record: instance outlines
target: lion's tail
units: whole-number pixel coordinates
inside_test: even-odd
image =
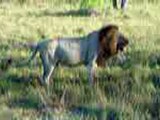
[[[28,63],[30,63],[35,57],[38,51],[38,45],[33,48],[32,46],[32,54],[29,58],[27,62]]]
[[[27,61],[27,64],[29,64],[35,57],[38,51],[39,46],[37,45],[39,44],[32,46],[31,49],[32,50],[32,54]]]
[[[35,45],[30,46],[30,48],[32,52],[31,56],[26,60],[22,62],[21,62],[20,66],[23,66],[29,64],[35,57],[38,51],[38,43],[37,45],[33,44]]]

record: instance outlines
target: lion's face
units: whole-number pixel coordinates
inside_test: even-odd
[[[127,48],[128,42],[129,44],[128,38],[127,38],[121,33],[119,33],[117,40],[117,53],[120,51],[121,52],[125,51],[126,46]]]

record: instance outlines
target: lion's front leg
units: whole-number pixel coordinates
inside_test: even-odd
[[[88,71],[89,83],[91,86],[94,85],[95,81],[95,76],[96,70],[94,66],[89,66],[87,67]]]
[[[89,63],[91,64],[88,64],[87,68],[89,76],[89,81],[90,85],[94,85],[95,81],[96,74],[96,70],[97,66],[96,61],[97,56],[93,57],[95,58]]]

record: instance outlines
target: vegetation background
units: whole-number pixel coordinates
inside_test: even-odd
[[[34,119],[46,120],[50,119],[57,120],[90,120],[94,119],[105,120],[160,120],[160,17],[159,13],[160,9],[160,0],[129,0],[127,8],[125,11],[119,10],[113,10],[111,0],[28,0],[0,0],[0,120],[10,119],[17,120],[36,120]],[[28,48],[21,46],[24,43],[32,43],[41,40],[41,36],[48,38],[60,36],[82,36],[109,23],[113,23],[118,25],[121,31],[127,35],[130,41],[126,55],[128,61],[122,62],[116,57],[107,62],[108,66],[106,69],[98,69],[97,80],[95,87],[90,87],[87,83],[87,77],[86,70],[83,66],[74,68],[58,68],[52,78],[52,82],[50,90],[51,92],[49,96],[38,84],[38,77],[41,73],[41,63],[38,57],[30,65],[22,67],[15,66],[16,63],[20,63],[22,60],[27,59],[30,54],[30,50]],[[48,106],[48,109],[44,109],[43,105],[45,102]],[[7,65],[13,60],[13,64]]]

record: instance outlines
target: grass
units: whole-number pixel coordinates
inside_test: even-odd
[[[1,53],[0,60],[0,109],[2,110],[0,113],[0,118],[8,117],[9,116],[13,119],[59,119],[63,120],[70,119],[76,120],[85,119],[106,119],[110,120],[114,119],[118,120],[120,119],[131,120],[160,119],[160,48],[160,35],[159,31],[160,17],[157,13],[160,9],[157,5],[145,2],[145,4],[132,4],[130,3],[125,13],[111,9],[106,10],[106,14],[102,14],[98,16],[93,16],[78,14],[72,14],[72,12],[68,15],[66,11],[74,10],[78,10],[77,6],[74,7],[67,4],[58,6],[51,5],[37,6],[19,5],[4,3],[0,5],[0,55]],[[121,31],[127,35],[130,39],[130,44],[126,53],[127,61],[122,64],[113,60],[109,60],[107,69],[98,69],[97,82],[96,86],[91,88],[87,82],[87,75],[86,70],[83,66],[76,68],[58,68],[55,72],[52,78],[53,81],[51,89],[51,94],[46,98],[52,110],[47,111],[42,109],[42,101],[39,92],[40,91],[44,92],[43,88],[37,87],[37,80],[42,70],[38,56],[31,65],[23,67],[5,66],[5,59],[10,57],[13,58],[14,62],[20,62],[29,56],[30,52],[28,49],[24,48],[15,47],[15,44],[21,42],[23,43],[28,42],[39,41],[43,34],[47,37],[68,36],[81,36],[99,28],[108,23],[113,23],[119,26]],[[60,102],[62,97],[64,102]],[[64,13],[62,14],[55,14],[57,13]]]

